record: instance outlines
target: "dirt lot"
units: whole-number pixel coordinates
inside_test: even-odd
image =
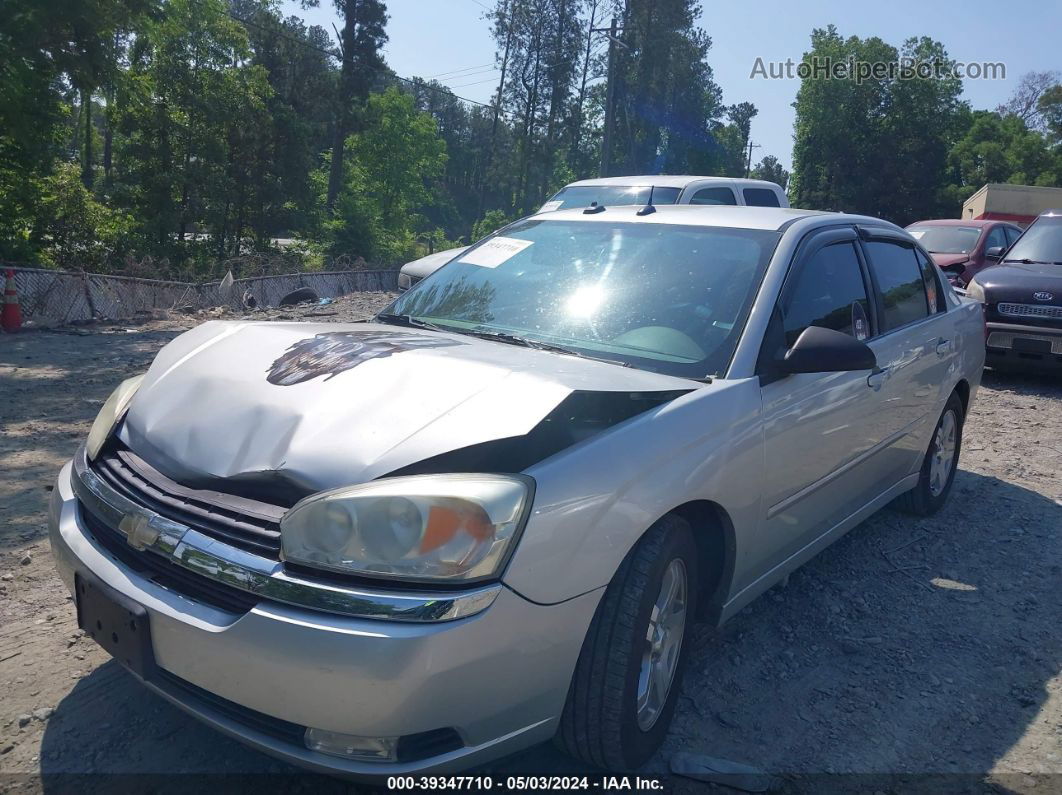
[[[694,655],[670,737],[646,772],[663,774],[674,751],[693,751],[752,764],[777,775],[780,790],[892,791],[933,785],[939,791],[1062,792],[1062,380],[988,373],[967,424],[961,466],[949,506],[929,521],[886,510],[865,523],[719,630],[698,628],[692,641]],[[86,433],[97,409],[118,380],[143,371],[159,348],[181,331],[206,318],[201,315],[154,320],[138,325],[65,329],[0,337],[0,752],[0,790],[38,789],[43,781],[43,790],[81,790],[101,783],[76,776],[91,773],[140,774],[147,777],[106,779],[116,786],[149,785],[152,773],[293,773],[292,769],[208,730],[144,689],[77,630],[71,601],[53,569],[44,525],[52,479]],[[329,306],[266,311],[257,317],[364,318],[388,296],[364,293]],[[494,765],[494,772],[575,771],[575,765],[545,746]],[[285,783],[305,789],[338,786],[318,777],[284,778]],[[934,778],[896,779],[871,774],[940,774]],[[669,783],[679,792],[703,787],[674,777]]]

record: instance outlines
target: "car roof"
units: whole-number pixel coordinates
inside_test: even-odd
[[[800,219],[820,217],[825,221],[838,220],[848,223],[867,223],[893,225],[879,219],[863,216],[793,208],[717,205],[656,205],[656,212],[646,215],[638,215],[645,205],[628,205],[607,207],[602,211],[588,214],[581,208],[559,210],[525,219],[544,222],[569,221],[592,222],[629,222],[757,229],[777,231]]]
[[[581,180],[570,183],[565,187],[602,186],[614,186],[627,187],[648,186],[684,188],[692,183],[704,181],[732,184],[736,183],[742,185],[752,187],[764,187],[772,189],[781,189],[776,183],[763,180],[709,176],[683,175],[633,175],[628,176],[597,178]]]
[[[972,219],[968,220],[956,219],[928,219],[914,222],[905,227],[908,228],[915,226],[961,226],[975,228],[983,228],[987,226],[998,224],[1006,224],[1012,226],[1017,226],[1012,222],[996,219]]]

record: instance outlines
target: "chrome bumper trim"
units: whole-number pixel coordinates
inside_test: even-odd
[[[369,619],[412,622],[438,622],[455,620],[479,613],[491,605],[502,587],[497,584],[460,592],[440,592],[370,591],[308,580],[286,573],[281,563],[237,548],[208,536],[186,525],[167,518],[130,500],[112,488],[92,471],[88,464],[85,448],[83,444],[74,456],[71,481],[75,495],[91,512],[124,534],[130,545],[146,554],[156,554],[201,576],[266,599],[324,612]]]

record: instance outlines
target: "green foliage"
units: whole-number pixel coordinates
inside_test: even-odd
[[[336,201],[335,212],[326,223],[334,254],[352,254],[385,264],[399,263],[413,253],[419,217],[418,210],[433,199],[433,181],[444,173],[447,158],[445,145],[431,116],[416,110],[413,97],[390,87],[384,93],[369,95],[361,131],[348,138],[344,182]]]
[[[700,3],[695,0],[628,0],[624,7],[622,40],[627,47],[617,49],[618,109],[613,139],[614,173],[687,173],[718,174],[724,166],[725,152],[714,133],[724,112],[722,93],[707,62],[712,38],[696,24],[701,13]]]
[[[511,222],[513,219],[508,218],[501,210],[495,209],[486,213],[483,218],[479,219],[473,226],[470,242],[475,242],[484,238]]]
[[[388,16],[383,0],[331,0],[339,19],[339,47],[327,31],[286,15],[279,0],[0,0],[0,259],[120,271],[129,262],[151,262],[156,274],[189,277],[217,274],[223,260],[290,252],[308,267],[323,267],[335,257],[388,265],[485,236],[537,207],[565,183],[597,174],[603,148],[608,41],[599,31],[615,13],[621,31],[613,48],[615,110],[609,154],[612,174],[685,173],[744,176],[758,108],[736,96],[724,100],[709,63],[711,44],[698,0],[496,0],[488,17],[497,46],[498,107],[466,103],[437,81],[398,81],[381,58]],[[843,37],[831,26],[813,31],[806,58],[876,62],[908,58],[942,65],[930,79],[804,79],[797,94],[793,176],[767,153],[750,175],[787,185],[794,205],[875,214],[903,223],[922,217],[957,216],[961,201],[987,181],[1062,186],[1062,88],[1057,71],[1023,76],[1011,99],[995,111],[972,110],[960,100],[962,87],[940,42],[913,37],[898,47],[875,37]]]
[[[775,156],[767,155],[752,169],[751,178],[770,181],[776,183],[784,190],[786,189],[790,178],[790,173],[781,164]]]
[[[877,215],[905,224],[921,218],[958,217],[963,200],[988,181],[1062,186],[1062,151],[1029,125],[1038,111],[1049,126],[1054,102],[1062,101],[1062,91],[1044,90],[1043,74],[1023,81],[1016,96],[998,111],[973,111],[959,99],[963,88],[942,45],[926,37],[908,39],[900,51],[877,38],[842,38],[833,26],[812,32],[812,47],[803,60],[889,62],[902,58],[941,66],[931,77],[912,79],[873,76],[861,82],[853,79],[804,79],[797,95],[793,177],[789,188],[795,206]]]
[[[38,208],[37,228],[48,245],[42,251],[41,264],[66,269],[106,272],[119,262],[128,250],[134,225],[130,215],[109,208],[95,199],[82,183],[80,169],[75,163],[66,163],[59,166],[56,172],[42,181],[40,202]]]
[[[790,189],[797,206],[879,215],[901,223],[939,215],[944,207],[938,187],[944,182],[948,148],[962,106],[958,99],[962,83],[951,73],[951,63],[941,45],[927,38],[907,40],[901,52],[878,38],[841,37],[834,26],[812,31],[812,49],[803,57],[806,64],[852,60],[865,63],[896,62],[903,55],[943,65],[942,75],[924,79],[899,79],[873,75],[864,80],[803,78],[797,97],[793,179]]]

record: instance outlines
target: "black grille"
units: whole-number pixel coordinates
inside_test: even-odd
[[[93,514],[84,505],[79,504],[82,520],[96,541],[121,563],[157,585],[191,599],[205,603],[230,613],[243,614],[255,607],[261,600],[254,595],[209,579],[177,565],[150,551],[138,551],[129,546],[124,535]]]
[[[401,737],[398,742],[397,755],[398,762],[408,762],[426,759],[463,748],[464,745],[456,731],[450,727]]]
[[[304,739],[305,727],[282,719],[270,716],[228,700],[195,685],[159,668],[152,683],[164,690],[175,698],[185,703],[202,704],[232,720],[255,731],[304,748]]]
[[[92,464],[93,470],[109,485],[133,501],[175,521],[185,524],[213,538],[272,559],[278,559],[280,550],[279,522],[286,508],[219,492],[190,489],[169,479],[128,450],[118,445],[108,447]]]

